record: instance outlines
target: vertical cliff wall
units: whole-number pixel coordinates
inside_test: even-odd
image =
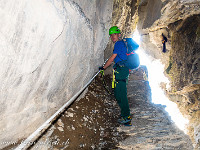
[[[2,0],[0,4],[0,66],[0,142],[14,142],[26,137],[36,129],[75,94],[82,87],[86,84],[97,70],[98,66],[103,63],[103,54],[106,47],[105,58],[108,58],[112,52],[112,46],[108,42],[108,30],[111,25],[118,25],[126,37],[131,37],[133,32],[138,29],[142,38],[142,42],[140,46],[150,55],[155,59],[159,59],[165,66],[165,73],[171,81],[171,87],[166,93],[172,101],[177,103],[182,113],[190,120],[189,127],[189,133],[195,146],[198,146],[200,138],[200,131],[199,118],[200,114],[199,103],[199,82],[200,78],[199,71],[199,50],[200,28],[199,24],[200,4],[200,0],[116,0],[112,1],[100,0],[66,0],[56,1],[52,0],[48,1],[42,0],[37,1],[19,0]],[[162,47],[161,36],[162,32],[168,39],[166,45],[167,49],[166,53],[162,53]]]
[[[169,27],[172,33],[172,48],[170,52],[170,58],[169,65],[166,71],[171,80],[171,89],[168,93],[169,98],[178,104],[181,112],[190,120],[189,127],[189,133],[195,143],[200,143],[200,14],[198,15],[194,15],[184,20],[181,20],[169,25]]]
[[[75,0],[48,1],[44,0],[35,1],[21,0],[4,0],[0,2],[0,80],[0,142],[13,142],[25,138],[36,129],[54,113],[82,87],[87,83],[97,70],[97,65],[103,63],[103,51],[107,45],[108,39],[107,33],[110,26],[112,9],[112,1],[100,0],[87,1]]]
[[[171,87],[167,90],[166,88],[166,94],[172,101],[176,102],[184,116],[190,120],[188,133],[192,139],[195,147],[198,147],[200,139],[200,127],[199,120],[200,108],[199,110],[200,102],[200,73],[199,75],[200,63],[199,59],[200,53],[200,44],[199,42],[200,38],[199,34],[200,26],[199,20],[200,10],[200,0],[126,0],[114,0],[113,15],[113,25],[118,25],[125,35],[130,37],[137,28],[140,33],[142,41],[140,47],[143,48],[146,53],[155,59],[159,59],[165,66],[165,75],[169,78]],[[163,54],[162,49],[163,47],[161,39],[162,32],[167,37],[168,41],[166,44],[167,51]]]

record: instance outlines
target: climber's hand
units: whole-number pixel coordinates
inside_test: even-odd
[[[100,71],[105,69],[103,67],[102,65],[100,68],[99,66],[99,69]]]

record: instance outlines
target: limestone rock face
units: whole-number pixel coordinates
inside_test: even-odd
[[[172,48],[170,51],[170,58],[169,65],[167,69],[167,72],[170,77],[171,81],[171,90],[168,94],[178,105],[181,111],[189,118],[190,122],[189,129],[189,133],[197,143],[200,139],[199,135],[200,111],[200,38],[199,34],[200,26],[200,15],[194,15],[182,21],[179,21],[169,25],[172,33]],[[172,98],[177,95],[179,95],[183,98],[174,99]]]
[[[116,0],[114,1],[113,20],[113,25],[118,25],[126,36],[133,34],[134,30],[138,29],[142,38],[142,42],[140,46],[144,49],[146,53],[150,55],[155,59],[159,59],[165,66],[165,74],[170,80],[171,87],[167,94],[170,99],[178,104],[180,110],[185,117],[189,119],[189,134],[193,141],[195,147],[199,147],[200,141],[199,137],[200,108],[199,110],[200,102],[200,76],[199,72],[200,66],[200,22],[200,0],[137,0],[139,1],[128,0],[124,1]],[[165,54],[162,51],[162,41],[161,34],[167,37],[168,41],[166,45],[167,50]]]
[[[8,0],[4,0],[0,2],[0,54],[0,107],[0,141],[5,143],[8,141],[16,141],[25,138],[36,129],[54,113],[88,82],[97,70],[97,64],[103,64],[103,51],[107,44],[108,38],[107,33],[110,26],[113,2],[104,0],[83,1],[77,0],[67,1],[63,0],[59,1],[32,1],[22,0],[18,1]],[[7,145],[0,145],[1,148]]]

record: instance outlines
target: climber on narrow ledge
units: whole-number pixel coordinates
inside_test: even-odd
[[[166,36],[164,36],[163,32],[161,36],[162,38],[163,49],[162,52],[165,53],[166,51],[166,44],[167,40]]]
[[[103,70],[110,66],[113,61],[115,62],[115,65],[113,67],[114,74],[115,76],[115,80],[114,95],[120,107],[121,111],[121,118],[117,120],[120,124],[124,124],[126,126],[131,126],[131,119],[129,105],[127,95],[127,89],[126,85],[128,81],[129,72],[129,68],[123,65],[119,65],[118,61],[119,62],[126,59],[127,57],[126,53],[127,49],[124,43],[121,39],[121,33],[120,29],[116,26],[114,26],[109,29],[109,34],[111,39],[114,44],[115,42],[113,53],[104,66],[100,67],[99,66],[99,70]]]

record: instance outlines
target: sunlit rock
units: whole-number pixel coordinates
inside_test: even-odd
[[[170,87],[164,91],[172,101],[177,103],[181,113],[190,121],[188,129],[189,129],[188,133],[192,139],[195,147],[198,147],[199,140],[199,136],[196,131],[199,131],[200,113],[199,107],[200,87],[200,73],[199,75],[200,63],[199,59],[200,53],[200,35],[200,15],[200,0],[149,0],[133,1],[129,0],[121,1],[115,0],[114,3],[113,24],[118,25],[126,36],[133,34],[136,29],[139,31],[141,38],[140,48],[141,46],[149,56],[150,55],[152,59],[159,59],[165,66],[165,70],[164,72],[170,81]],[[166,43],[166,53],[163,52],[162,33],[168,40]]]

